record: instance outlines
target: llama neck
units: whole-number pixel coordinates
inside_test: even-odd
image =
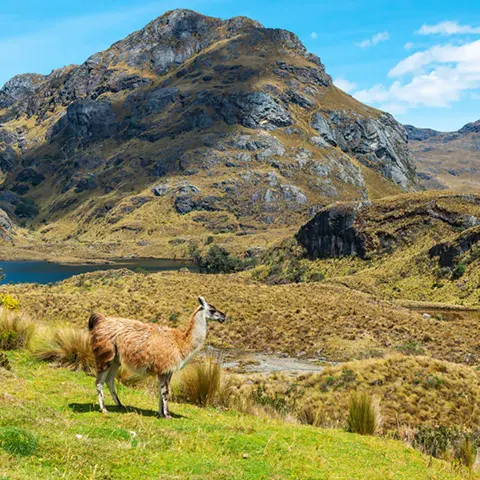
[[[203,308],[198,308],[191,317],[190,322],[185,332],[185,341],[183,350],[183,354],[186,356],[202,347],[204,343],[206,338],[207,328],[207,323],[204,312]]]

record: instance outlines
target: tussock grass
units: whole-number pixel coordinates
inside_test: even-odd
[[[88,331],[74,326],[56,326],[45,326],[39,330],[32,341],[31,348],[34,357],[40,360],[55,362],[63,366],[76,370],[82,370],[88,372],[94,371],[94,359]]]
[[[213,355],[208,355],[189,363],[176,379],[173,388],[175,398],[200,406],[209,406],[214,404],[222,387],[222,381],[223,375],[221,358]]]
[[[35,329],[35,325],[27,315],[18,311],[0,307],[0,350],[12,350],[26,347],[30,340]]]
[[[358,391],[364,392],[373,397],[381,399],[382,421],[379,433],[393,432],[396,437],[403,437],[401,430],[405,427],[416,428],[423,425],[433,427],[438,425],[468,429],[480,423],[480,372],[472,367],[450,363],[426,357],[404,356],[398,354],[386,357],[352,362],[333,367],[328,367],[320,373],[300,374],[293,379],[285,374],[259,375],[232,375],[230,379],[232,394],[242,398],[255,397],[260,390],[264,398],[281,399],[281,403],[276,402],[280,410],[293,413],[299,420],[309,424],[314,421],[318,426],[342,428],[346,425],[349,411],[349,400],[352,394]]]
[[[378,431],[380,424],[380,420],[379,406],[369,394],[365,392],[357,392],[351,395],[347,420],[347,431],[364,435],[373,435]]]

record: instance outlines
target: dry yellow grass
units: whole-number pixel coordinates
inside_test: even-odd
[[[478,370],[467,366],[450,363],[426,357],[403,356],[398,354],[382,359],[374,359],[351,362],[334,367],[329,367],[320,373],[305,374],[293,378],[281,374],[266,376],[261,375],[249,376],[249,382],[242,376],[232,377],[231,383],[236,385],[236,394],[243,398],[257,396],[260,390],[265,398],[282,398],[286,409],[305,423],[312,423],[316,425],[344,427],[348,421],[349,401],[353,392],[365,392],[379,400],[379,408],[383,422],[382,432],[395,431],[400,435],[402,429],[424,425],[438,426],[436,425],[456,426],[468,429],[476,428],[480,420],[480,374]]]
[[[97,272],[75,277],[55,285],[3,285],[0,292],[9,293],[20,299],[23,310],[42,321],[69,321],[84,327],[92,309],[112,315],[168,324],[171,313],[178,314],[180,326],[185,323],[196,306],[196,296],[201,295],[227,313],[229,321],[223,325],[211,324],[207,342],[215,347],[255,351],[278,352],[309,357],[325,357],[329,360],[343,361],[374,356],[399,348],[455,362],[478,363],[478,347],[479,323],[475,316],[446,321],[435,318],[425,319],[420,314],[343,286],[319,283],[270,286],[250,281],[248,274],[232,275],[204,275],[180,272],[170,272],[147,275],[131,273],[126,270]]]

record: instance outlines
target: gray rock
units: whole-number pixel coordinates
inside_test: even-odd
[[[319,142],[320,146],[337,146],[337,143],[335,139],[333,134],[332,129],[328,121],[320,114],[315,114],[312,118],[312,127],[320,133],[320,137],[311,137],[317,142]]]
[[[364,258],[366,252],[364,239],[355,227],[354,223],[358,206],[353,204],[347,204],[345,205],[337,206],[324,209],[319,212],[308,222],[300,229],[296,236],[297,241],[305,248],[311,258],[329,258],[354,255]]]
[[[247,93],[238,93],[219,98],[215,96],[210,97],[209,102],[228,125],[240,124],[248,128],[259,129],[272,130],[279,127],[284,127],[292,124],[292,119],[288,111],[274,100],[270,95],[262,92],[251,92]]]
[[[181,183],[176,185],[177,189],[177,193],[181,195],[189,194],[190,195],[194,195],[199,194],[201,190],[197,187],[189,182],[183,182]]]
[[[152,193],[156,196],[160,196],[158,197],[164,196],[171,192],[171,186],[168,184],[158,184],[151,188]]]
[[[5,84],[0,90],[0,109],[9,107],[19,102],[27,102],[35,93],[40,87],[45,80],[45,76],[37,74],[22,74],[14,77],[5,83]],[[27,109],[23,108],[21,109],[24,111]]]
[[[293,185],[283,184],[280,186],[283,199],[290,202],[293,202],[300,205],[305,205],[308,203],[308,199],[301,189]]]
[[[405,190],[416,188],[416,171],[414,161],[408,150],[407,135],[404,127],[394,120],[390,114],[383,113],[377,117],[363,117],[352,112],[332,111],[326,113],[328,118],[320,114],[315,114],[312,118],[312,126],[320,133],[323,140],[332,145],[337,145],[345,152],[355,157],[365,165],[378,171],[383,175],[399,185]]]
[[[66,113],[57,123],[52,130],[52,139],[56,139],[61,136],[67,138],[72,137],[80,141],[80,143],[87,143],[107,138],[113,136],[118,125],[115,113],[110,102],[103,100],[97,101],[86,99],[75,102],[68,106]]]
[[[0,227],[7,231],[7,232],[11,232],[13,228],[13,224],[7,213],[4,210],[0,209]]]
[[[0,147],[0,170],[4,173],[8,172],[14,169],[17,165],[19,157],[15,149],[11,145],[7,145],[2,150]]]

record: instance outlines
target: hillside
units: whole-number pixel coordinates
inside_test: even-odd
[[[223,21],[186,10],[175,10],[164,14],[139,31],[87,59],[82,65],[70,65],[46,76],[29,74],[16,76],[0,90],[0,168],[3,173],[0,195],[1,216],[5,217],[3,237],[19,247],[31,246],[40,255],[54,243],[57,256],[77,247],[83,257],[135,254],[142,256],[186,256],[183,242],[215,235],[234,249],[241,250],[292,234],[314,211],[336,200],[363,200],[415,189],[417,185],[415,166],[407,146],[406,130],[388,114],[363,105],[334,86],[319,58],[309,53],[294,34],[284,30],[263,28],[259,23],[242,16]]]
[[[472,305],[479,305],[480,286],[479,275],[480,271],[479,254],[480,198],[478,194],[461,194],[424,192],[391,197],[371,202],[338,204],[323,209],[300,229],[296,237],[316,267],[330,279],[335,279],[344,284],[385,298]]]
[[[94,407],[95,396],[91,378],[84,374],[58,369],[35,361],[23,354],[10,354],[12,372],[0,368],[3,392],[0,396],[0,476],[14,480],[28,478],[56,479],[60,476],[72,479],[187,479],[199,478],[220,479],[324,479],[377,479],[394,478],[399,480],[450,479],[462,478],[445,462],[432,460],[399,442],[350,434],[336,430],[325,430],[240,414],[173,404],[172,409],[177,417],[170,421],[160,421],[153,416],[156,399],[154,395],[122,387],[120,393],[130,407],[127,412],[114,411],[108,416],[102,416]],[[26,445],[21,451],[24,455],[14,454],[19,445],[11,442],[16,435],[22,435]]]
[[[410,125],[405,126],[408,133],[409,145],[417,164],[419,177],[422,185],[429,189],[451,189],[462,192],[473,191],[478,191],[480,184],[480,120],[466,125],[456,132],[441,132],[434,130],[417,128]]]

